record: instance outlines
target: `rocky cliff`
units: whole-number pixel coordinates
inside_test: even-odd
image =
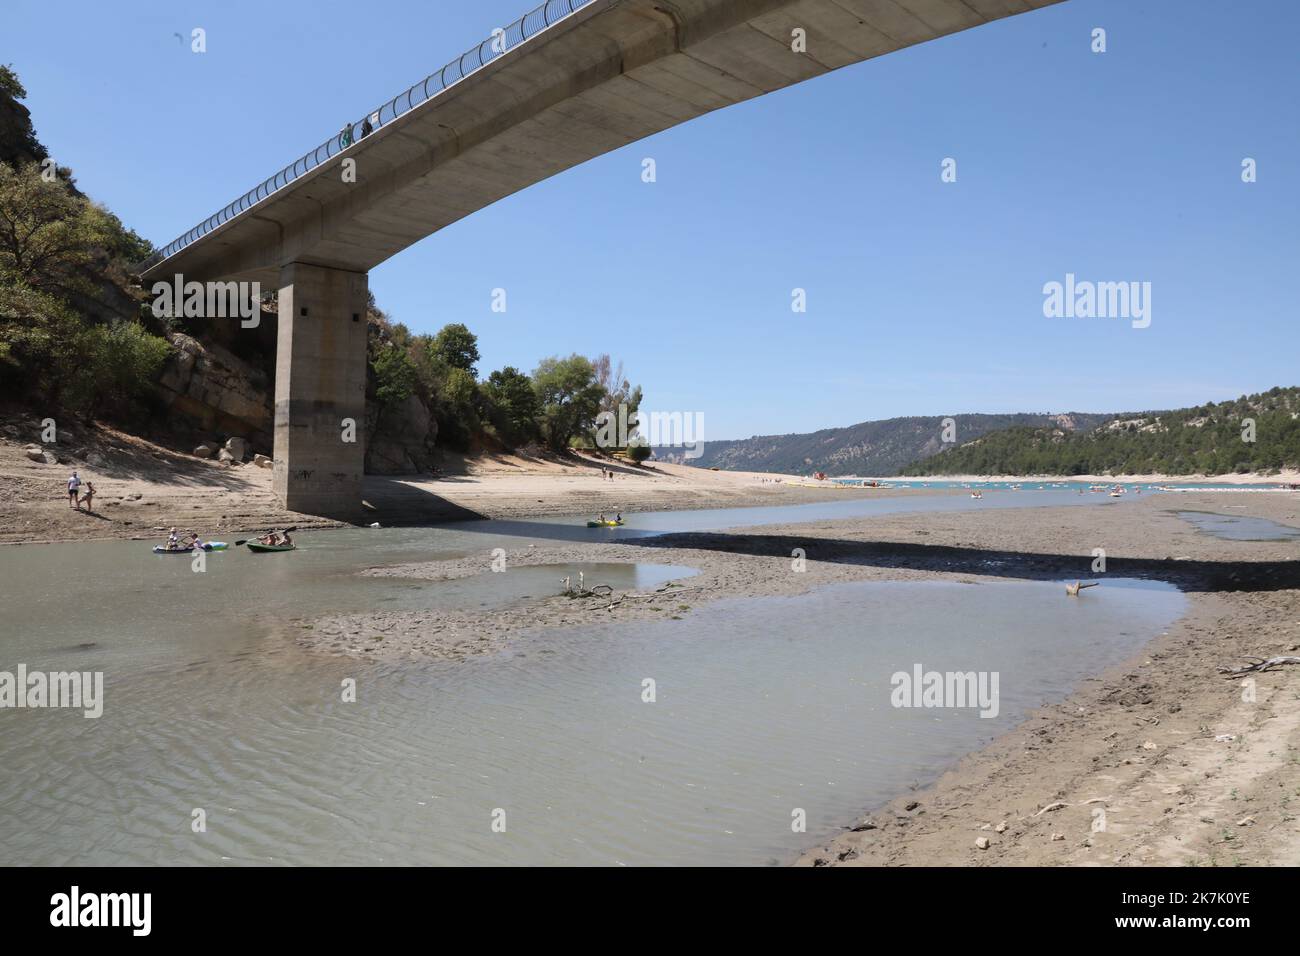
[[[208,336],[174,332],[167,335],[175,350],[157,383],[157,393],[173,425],[196,431],[213,450],[232,438],[245,439],[251,454],[272,455],[274,424],[274,380],[268,369],[274,369],[275,354],[255,350],[244,357],[217,341],[224,336],[214,329]],[[397,475],[428,474],[435,468],[438,424],[421,397],[412,395],[402,402],[381,410],[373,400],[368,400],[365,429],[367,473]],[[274,330],[274,314],[262,324]]]
[[[168,335],[175,351],[157,383],[159,394],[170,415],[186,420],[197,429],[215,436],[244,438],[256,452],[270,454],[273,442],[273,384],[265,372],[213,342],[205,343],[192,336],[180,332]]]

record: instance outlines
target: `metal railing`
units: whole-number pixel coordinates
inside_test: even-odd
[[[238,215],[252,208],[301,176],[360,142],[365,137],[356,135],[368,119],[375,130],[441,93],[521,43],[536,36],[594,0],[547,0],[542,4],[471,49],[357,121],[350,123],[333,136],[158,251],[136,267],[139,272],[147,270]]]

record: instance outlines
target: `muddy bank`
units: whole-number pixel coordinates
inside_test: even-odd
[[[1191,593],[1300,589],[1300,563],[1285,542],[1225,541],[1199,532],[1173,513],[1173,509],[1224,507],[1223,494],[1201,493],[1077,508],[1030,508],[977,512],[916,513],[711,532],[664,534],[628,542],[527,546],[505,551],[505,568],[556,564],[554,593],[510,609],[457,616],[439,612],[384,612],[332,617],[313,622],[307,643],[378,659],[427,655],[456,657],[489,651],[516,632],[603,621],[642,620],[689,611],[682,607],[724,598],[794,595],[842,581],[948,579],[968,583],[995,580],[1105,580],[1106,574],[1168,581]],[[698,572],[679,585],[645,593],[627,592],[563,595],[560,580],[566,563],[638,561],[677,565]],[[481,555],[455,560],[372,568],[366,573],[439,582],[492,571],[495,553],[487,548]],[[1261,495],[1251,503],[1251,513],[1281,521],[1297,522],[1298,500],[1293,496]],[[1098,548],[1106,553],[1105,573],[1092,572]],[[1239,498],[1233,497],[1231,514],[1242,514]]]
[[[846,580],[1100,580],[1109,575],[1170,580],[1189,594],[1189,613],[1123,665],[1083,682],[1069,700],[1033,713],[1025,722],[924,787],[845,825],[844,835],[808,850],[802,865],[1293,864],[1300,861],[1300,724],[1300,666],[1253,674],[1254,700],[1244,700],[1243,679],[1225,679],[1218,668],[1300,649],[1300,561],[1292,543],[1222,540],[1197,531],[1171,512],[1189,509],[1253,515],[1297,526],[1300,501],[1292,495],[1251,495],[1197,493],[1088,507],[901,515],[711,533],[666,535],[629,543],[521,548],[507,553],[507,567],[599,561],[651,561],[698,569],[698,574],[654,590],[570,597],[555,593],[509,609],[478,613],[376,613],[302,622],[298,642],[331,653],[377,660],[428,657],[458,659],[498,651],[519,633],[583,624],[686,616],[703,603],[722,598],[796,594]],[[490,572],[491,554],[482,557],[373,569],[367,573],[436,581]],[[1106,573],[1091,572],[1098,548],[1106,551]],[[1096,599],[1097,590],[1070,598],[1062,587],[1061,601]],[[800,572],[795,548],[807,555]]]

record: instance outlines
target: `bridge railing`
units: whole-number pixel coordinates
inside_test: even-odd
[[[449,88],[523,42],[536,36],[594,0],[547,0],[539,6],[462,54],[360,119],[348,124],[333,136],[156,252],[135,268],[142,272],[175,254],[193,242],[266,199],[306,173],[359,142],[363,125],[369,119],[373,129],[378,129]]]

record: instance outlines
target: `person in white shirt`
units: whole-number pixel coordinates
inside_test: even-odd
[[[79,510],[78,497],[81,481],[76,471],[73,471],[68,481],[67,488],[70,506]]]

